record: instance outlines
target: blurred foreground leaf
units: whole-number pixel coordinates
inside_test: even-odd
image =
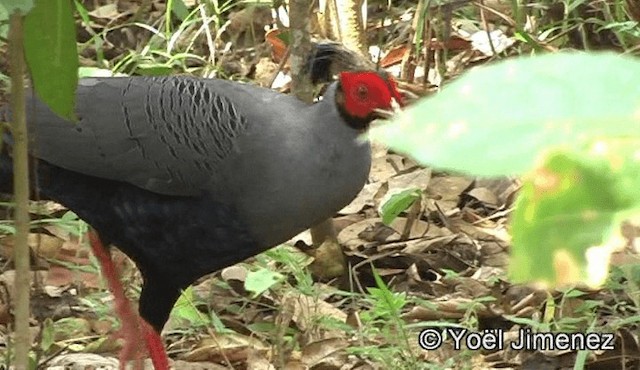
[[[617,236],[621,221],[640,213],[640,123],[640,61],[619,55],[574,53],[514,59],[473,70],[435,96],[421,101],[401,114],[392,123],[371,129],[370,138],[383,142],[396,151],[408,154],[423,164],[478,176],[499,176],[526,173],[524,184],[516,204],[511,227],[513,250],[510,273],[515,282],[535,281],[554,286],[580,282],[595,286],[600,285],[606,276],[610,253],[621,244]]]
[[[369,134],[372,139],[382,142],[397,151],[407,154],[426,165],[482,176],[519,175],[532,168],[538,155],[548,148],[559,146],[581,148],[593,138],[632,135],[640,135],[640,60],[613,54],[560,53],[526,58],[518,58],[475,69],[443,89],[441,93],[416,104],[399,115],[393,122],[373,128]]]
[[[36,0],[34,8],[26,15],[24,24],[25,48],[25,55],[36,93],[54,112],[65,118],[74,120],[75,95],[78,79],[78,60],[74,22],[71,3],[69,0]]]

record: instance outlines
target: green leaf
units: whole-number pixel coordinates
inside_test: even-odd
[[[91,330],[89,322],[85,319],[72,317],[65,317],[53,322],[52,327],[53,340],[58,340],[80,336],[84,336]]]
[[[208,324],[208,322],[205,317],[196,307],[194,300],[193,287],[189,287],[181,293],[173,308],[170,316],[174,318],[185,320],[192,326],[204,326]]]
[[[108,69],[99,68],[95,67],[84,67],[82,66],[78,68],[78,74],[79,78],[90,77],[105,77],[122,76],[126,76],[126,74],[119,73],[115,73]]]
[[[285,43],[287,46],[291,44],[291,32],[288,30],[278,33],[277,36],[275,36]]]
[[[56,113],[65,118],[74,120],[75,93],[78,79],[78,58],[75,37],[75,27],[70,0],[36,0],[35,6],[27,15],[24,22],[25,50],[25,56],[30,70],[33,83],[37,95]]]
[[[257,296],[269,289],[273,286],[279,282],[283,280],[283,275],[278,273],[267,269],[260,269],[256,271],[252,271],[248,273],[244,284],[247,291],[253,292],[255,296]]]
[[[514,282],[536,281],[553,286],[584,282],[591,286],[600,286],[606,277],[610,253],[619,245],[620,238],[617,234],[621,221],[626,218],[640,213],[640,163],[637,157],[637,149],[640,145],[640,140],[623,140],[601,141],[594,144],[594,150],[587,152],[555,152],[548,157],[544,164],[526,178],[516,203],[511,229],[513,246],[510,275]]]
[[[640,95],[640,63],[637,59],[608,53],[559,53],[533,57],[518,58],[475,69],[443,89],[441,93],[420,102],[400,114],[392,123],[373,128],[370,133],[371,138],[385,143],[393,149],[407,154],[424,164],[480,176],[493,176],[519,174],[533,167],[537,157],[544,149],[561,146],[579,148],[593,138],[638,135],[640,128],[638,123]]]
[[[51,348],[55,342],[54,336],[55,336],[54,324],[51,318],[47,317],[42,324],[40,345],[43,351],[47,352]]]
[[[169,75],[173,73],[173,67],[163,64],[146,64],[144,65],[138,65],[135,72],[140,75],[145,76],[165,76]]]
[[[67,211],[62,215],[61,220],[69,222],[70,221],[78,221],[79,219],[79,218],[76,213],[75,213],[71,211]]]
[[[9,18],[9,11],[2,6],[0,6],[0,37],[4,38],[5,40],[8,36],[8,32],[9,26],[8,28]]]
[[[379,214],[381,214],[383,223],[389,225],[399,214],[407,209],[417,200],[421,198],[421,191],[417,188],[409,188],[393,194],[380,206]]]
[[[171,3],[171,9],[174,14],[182,21],[183,21],[189,16],[189,12],[188,8],[182,0],[172,0]]]
[[[375,269],[373,269],[373,274],[376,284],[376,288],[371,287],[367,289],[375,306],[373,313],[375,315],[390,318],[396,318],[406,303],[406,293],[398,293],[392,292],[382,279]]]
[[[22,14],[26,14],[33,8],[34,2],[33,0],[0,0],[0,7],[7,11],[5,13],[11,14],[17,11],[21,12]]]
[[[15,227],[10,224],[1,224],[0,222],[0,234],[8,234],[12,235],[15,234],[16,230]]]

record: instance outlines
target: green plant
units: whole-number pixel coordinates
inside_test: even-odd
[[[640,137],[637,127],[636,102],[639,84],[633,72],[639,68],[638,61],[610,54],[591,55],[574,53],[549,55],[513,60],[478,69],[450,85],[434,98],[425,100],[404,112],[391,124],[374,128],[370,136],[414,157],[425,164],[478,176],[495,176],[527,173],[512,218],[513,254],[510,273],[515,282],[535,280],[554,285],[583,281],[592,285],[600,285],[606,275],[608,254],[619,240],[617,231],[622,220],[639,212],[640,165],[635,158]],[[496,81],[501,81],[501,88],[485,90]],[[607,65],[613,69],[602,70],[601,65]],[[458,109],[459,104],[464,104],[466,109]]]
[[[413,339],[401,317],[402,312],[407,302],[407,293],[392,292],[374,269],[373,274],[377,287],[368,288],[368,295],[364,296],[364,301],[368,303],[369,309],[361,313],[360,317],[364,328],[364,339],[368,339],[374,342],[383,342],[377,344],[361,346],[349,349],[354,353],[371,358],[377,362],[383,363],[389,368],[412,369],[418,366],[415,354],[413,352]]]

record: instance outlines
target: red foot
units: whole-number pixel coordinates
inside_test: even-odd
[[[110,255],[95,231],[90,231],[88,235],[93,252],[99,263],[108,286],[114,297],[115,305],[114,309],[121,322],[122,327],[118,334],[125,339],[125,344],[119,356],[120,368],[124,370],[126,364],[131,361],[136,360],[135,369],[143,369],[143,356],[148,353],[156,370],[169,370],[168,360],[161,337],[153,328],[132,309],[129,301],[126,297],[117,272]],[[141,342],[144,342],[146,349],[141,346]]]

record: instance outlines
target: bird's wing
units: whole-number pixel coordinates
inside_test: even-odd
[[[247,119],[232,100],[239,95],[250,100],[250,95],[237,89],[249,89],[227,81],[198,79],[182,76],[153,78],[138,77],[118,78],[96,78],[82,79],[78,86],[76,107],[77,123],[72,123],[57,116],[44,104],[37,99],[30,99],[27,106],[33,155],[62,168],[93,176],[127,182],[154,192],[172,195],[199,195],[215,173],[218,166],[234,148],[235,138],[247,130]],[[257,94],[276,94],[268,90],[255,88]]]

